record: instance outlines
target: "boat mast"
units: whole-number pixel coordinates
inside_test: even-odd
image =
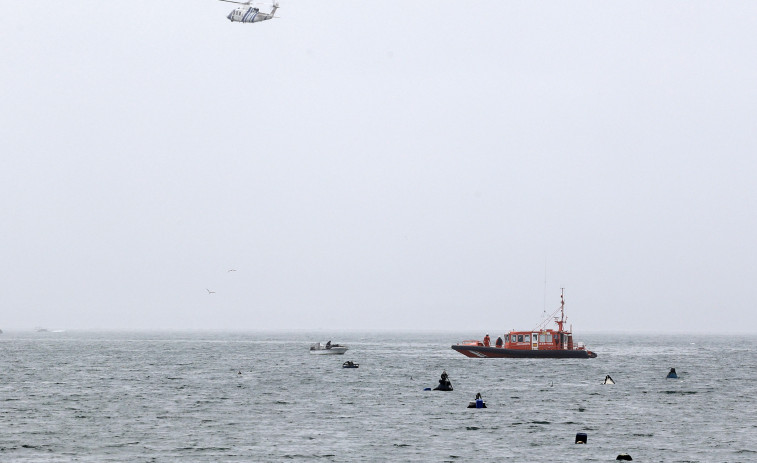
[[[556,322],[558,326],[558,330],[561,334],[563,331],[563,326],[565,321],[564,316],[564,288],[561,288],[561,304],[560,308],[561,314],[560,320]]]

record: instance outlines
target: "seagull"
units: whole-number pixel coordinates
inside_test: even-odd
[[[210,294],[215,294],[215,291],[211,291],[211,290],[206,288],[206,289],[209,295]]]
[[[230,269],[226,272],[235,272],[238,270],[234,269]]]

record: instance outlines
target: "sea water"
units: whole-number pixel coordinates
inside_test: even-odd
[[[21,332],[0,334],[0,462],[124,462],[391,461],[506,461],[559,462],[614,461],[619,453],[628,453],[637,462],[757,462],[757,343],[753,336],[671,335],[576,335],[599,355],[594,359],[472,359],[450,350],[450,344],[473,337],[471,333],[410,334],[312,333],[165,333]],[[350,345],[346,355],[320,356],[308,354],[309,343],[330,340]],[[455,389],[451,392],[423,391],[434,386],[445,369]],[[467,409],[478,391],[483,395],[487,409]],[[577,432],[587,433],[587,445],[574,444]],[[342,369],[346,359],[360,364],[359,369]],[[676,368],[679,379],[665,379],[671,367]],[[602,385],[607,373],[616,381],[616,385]]]

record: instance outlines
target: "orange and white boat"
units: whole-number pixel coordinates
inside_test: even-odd
[[[536,328],[530,331],[512,331],[504,335],[502,345],[491,346],[477,340],[468,340],[451,346],[451,348],[469,357],[480,358],[492,357],[497,358],[593,358],[597,357],[596,353],[586,349],[583,343],[574,342],[572,330],[565,327],[564,302],[564,294],[561,290],[561,304],[559,308]],[[557,325],[557,330],[545,328],[546,324],[552,317]],[[559,318],[555,315],[560,312]]]

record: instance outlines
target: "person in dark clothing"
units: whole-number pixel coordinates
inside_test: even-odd
[[[503,347],[503,341],[502,337],[498,337],[496,341],[496,347],[500,348]]]
[[[439,385],[433,390],[448,391],[452,391],[453,389],[452,385],[446,372],[444,370],[439,381]]]

